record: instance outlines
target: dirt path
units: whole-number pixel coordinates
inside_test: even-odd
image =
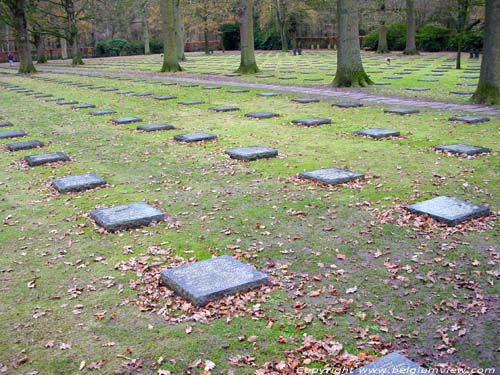
[[[345,101],[359,101],[368,104],[385,104],[395,106],[436,109],[454,111],[460,113],[467,112],[482,115],[487,115],[500,116],[500,108],[480,105],[450,103],[428,100],[420,100],[389,96],[376,95],[363,92],[359,90],[335,89],[325,86],[313,87],[307,86],[287,85],[269,84],[239,81],[220,77],[203,77],[195,75],[187,75],[177,76],[154,73],[112,72],[104,70],[98,70],[90,68],[74,68],[70,69],[58,68],[42,68],[38,71],[52,73],[79,73],[102,74],[111,74],[117,76],[126,76],[140,78],[148,78],[163,79],[167,81],[187,82],[226,85],[266,90],[271,91],[281,91],[315,96],[319,97],[341,99]]]

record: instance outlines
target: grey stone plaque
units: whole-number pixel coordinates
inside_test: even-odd
[[[116,94],[121,95],[127,95],[132,93],[132,91],[128,91],[127,90],[123,91],[117,91]]]
[[[116,91],[119,89],[113,88],[104,88],[99,91],[105,92],[109,92]]]
[[[235,77],[240,76],[240,73],[226,73],[228,74],[224,74],[224,76],[231,77]]]
[[[490,152],[490,149],[478,146],[474,146],[465,144],[452,144],[448,145],[436,146],[435,149],[439,151],[443,151],[452,153],[457,154],[476,155],[477,154]]]
[[[51,97],[54,95],[50,94],[38,94],[33,97],[38,98],[46,98]]]
[[[486,117],[478,116],[454,116],[456,117],[451,117],[448,119],[449,121],[464,122],[471,124],[481,123],[490,121],[490,118]]]
[[[471,91],[467,91],[457,90],[455,91],[450,91],[450,94],[459,95],[467,96],[467,95],[471,96],[475,93]]]
[[[34,140],[30,141],[18,142],[7,144],[6,146],[9,151],[15,151],[31,149],[36,148],[43,147],[44,145],[43,143],[37,140]]]
[[[60,100],[62,101],[57,101],[56,104],[59,105],[69,105],[78,104],[78,102],[73,100]]]
[[[303,104],[314,103],[320,102],[320,99],[316,98],[295,98],[291,101]]]
[[[162,283],[195,305],[200,306],[228,295],[237,293],[260,287],[269,283],[269,280],[267,275],[229,256],[226,255],[165,270],[161,272],[160,277]]]
[[[179,87],[186,88],[197,87],[200,85],[196,84],[179,84]]]
[[[454,226],[459,224],[466,220],[483,216],[488,215],[490,211],[488,207],[474,204],[445,196],[441,196],[432,199],[417,203],[405,208],[410,212],[420,214],[426,214],[433,218],[450,226]]]
[[[141,122],[144,121],[140,118],[133,116],[128,117],[114,118],[110,120],[113,123],[117,125],[121,125],[133,123],[137,122]]]
[[[203,86],[202,89],[207,90],[216,90],[221,89],[221,86]]]
[[[0,122],[0,128],[9,127],[13,126],[14,125],[10,122]]]
[[[240,108],[233,106],[216,106],[218,107],[213,107],[209,108],[209,110],[217,112],[221,112],[238,111],[239,109]]]
[[[396,352],[394,352],[381,358],[350,373],[352,375],[378,374],[393,375],[406,375],[410,374],[417,375],[428,375],[432,374],[430,371],[418,365],[414,362]]]
[[[272,97],[279,96],[279,94],[278,93],[270,92],[261,92],[263,93],[259,93],[256,95],[263,97]]]
[[[353,134],[363,136],[365,136],[377,139],[389,137],[396,137],[400,136],[400,132],[398,131],[385,129],[375,128],[369,128],[371,129],[366,129],[353,132]]]
[[[437,79],[429,78],[420,78],[422,79],[418,79],[418,81],[425,82],[438,82],[438,80]]]
[[[141,125],[137,127],[137,130],[148,132],[160,131],[167,130],[171,130],[176,128],[172,125],[170,124],[166,124],[160,123],[158,124],[151,124]]]
[[[245,114],[245,117],[256,119],[266,119],[275,117],[279,117],[279,114],[272,112],[250,112],[252,113]]]
[[[194,133],[182,134],[174,136],[174,140],[181,142],[192,143],[190,142],[195,142],[212,140],[217,138],[217,136],[213,134],[201,132],[196,132]]]
[[[148,93],[136,93],[131,95],[134,97],[149,97],[153,95],[154,94]]]
[[[54,153],[42,154],[26,156],[24,159],[28,164],[30,166],[37,166],[49,163],[52,163],[66,161],[70,161],[70,158],[64,153],[60,152],[56,152]]]
[[[363,178],[364,175],[352,171],[335,168],[327,168],[311,171],[303,172],[299,173],[299,178],[309,179],[323,183],[323,184],[334,185],[351,181],[357,179]]]
[[[387,82],[375,82],[374,85],[382,86],[391,85],[391,83]]]
[[[275,149],[258,146],[251,146],[249,147],[244,147],[227,150],[224,152],[229,156],[234,159],[250,161],[266,158],[273,158],[277,156],[279,152]]]
[[[70,108],[77,110],[82,109],[94,108],[97,106],[90,104],[77,104],[79,105],[74,105]]]
[[[261,79],[266,78],[270,78],[275,76],[271,74],[260,74],[262,75],[257,75],[254,77]]]
[[[384,113],[389,113],[393,114],[406,115],[412,114],[419,113],[419,110],[408,108],[392,108],[384,110]]]
[[[72,192],[86,190],[90,189],[106,184],[105,180],[93,173],[70,176],[59,178],[52,180],[52,185],[60,192]]]
[[[226,92],[234,94],[239,93],[245,93],[249,92],[249,90],[243,89],[236,89],[232,90],[229,90]]]
[[[0,132],[0,139],[5,139],[21,137],[27,136],[27,134],[25,131],[21,130],[10,130],[12,131],[8,131]]]
[[[193,105],[204,104],[204,102],[202,101],[196,100],[190,100],[192,101],[187,101],[179,102],[178,104],[183,105],[190,106],[188,105]]]
[[[143,202],[139,202],[130,204],[92,210],[90,215],[98,225],[109,231],[113,231],[131,228],[146,226],[154,222],[164,221],[165,217],[163,213]]]
[[[175,96],[168,95],[166,96],[157,96],[153,98],[156,100],[162,101],[165,100],[170,100],[178,98]]]
[[[331,119],[323,118],[306,118],[304,119],[293,120],[291,124],[297,125],[301,125],[309,127],[313,126],[317,126],[327,124],[331,124]]]
[[[97,111],[93,111],[89,112],[90,115],[95,116],[100,116],[112,114],[116,113],[116,111],[112,110],[95,110]]]
[[[63,100],[64,100],[64,98],[60,98],[50,97],[52,98],[44,99],[45,102],[57,102]]]
[[[331,105],[334,106],[342,108],[351,108],[362,107],[363,105],[362,103],[356,102],[338,102],[340,103],[335,103]]]
[[[409,87],[411,88],[406,88],[406,90],[411,91],[419,92],[431,90],[429,88],[423,87]]]

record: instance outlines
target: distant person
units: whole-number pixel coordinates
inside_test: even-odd
[[[9,67],[13,67],[14,57],[14,55],[13,54],[9,52],[7,58],[9,63]]]

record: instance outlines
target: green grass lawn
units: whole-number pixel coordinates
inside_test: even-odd
[[[0,115],[20,129],[48,145],[44,148],[0,155],[1,220],[0,297],[0,374],[65,374],[88,373],[123,374],[200,373],[196,360],[215,362],[214,374],[252,374],[267,362],[287,361],[285,353],[301,346],[305,333],[319,340],[332,335],[351,355],[378,354],[401,349],[412,359],[431,366],[443,363],[464,364],[474,367],[493,367],[500,362],[498,347],[498,229],[494,216],[461,226],[456,234],[433,223],[424,229],[414,226],[414,218],[400,224],[382,219],[389,210],[397,217],[400,206],[442,194],[488,206],[497,213],[499,205],[499,117],[478,125],[448,122],[447,118],[458,113],[422,110],[419,114],[404,116],[383,114],[384,105],[341,110],[323,102],[303,105],[289,101],[296,96],[259,97],[256,90],[236,94],[199,87],[163,86],[151,79],[137,82],[94,77],[45,74],[39,76],[159,95],[175,95],[178,99],[159,101],[11,75],[0,75],[0,81],[117,111],[114,115],[98,117],[2,88]],[[233,255],[271,275],[276,287],[249,294],[245,309],[224,315],[217,308],[181,311],[182,299],[159,292],[153,276],[174,262],[200,260],[223,254]],[[174,218],[168,223],[112,234],[102,234],[86,216],[93,208],[145,201]],[[365,182],[331,189],[294,179],[301,171],[333,166],[366,174]],[[110,186],[75,194],[55,194],[47,182],[53,178],[93,171],[107,180]],[[223,150],[251,144],[278,148],[280,157],[247,163],[226,158]],[[470,159],[434,153],[432,146],[451,143],[466,143],[490,148],[493,153]],[[135,124],[115,126],[107,120],[122,116],[139,116],[147,123],[173,123],[175,130],[152,133],[137,133]],[[20,161],[28,154],[63,151],[73,159],[70,163],[29,168]],[[210,69],[231,72],[237,56],[195,56],[186,67],[205,60]],[[403,137],[377,141],[351,135],[356,130],[375,127],[399,130]],[[202,130],[219,136],[217,141],[190,145],[173,142],[173,135]],[[289,125],[292,120],[306,117],[330,117],[333,124],[310,128]],[[252,111],[276,111],[281,117],[256,121],[243,116]],[[236,105],[239,111],[218,114],[207,109],[216,105]],[[156,69],[151,55],[142,67],[130,66],[131,71]],[[334,357],[307,364],[313,368],[333,363]],[[204,104],[182,107],[177,101],[202,100]],[[294,64],[293,57],[277,55],[283,63]],[[127,270],[138,259],[141,272]],[[446,55],[428,64],[439,66],[447,59]],[[329,54],[317,53],[328,67]]]
[[[464,53],[462,57],[462,70],[455,70],[455,53],[423,53],[417,56],[407,56],[395,52],[384,56],[369,52],[363,52],[363,61],[366,72],[375,83],[386,83],[390,85],[376,85],[364,90],[368,92],[383,95],[393,95],[411,98],[429,99],[461,103],[469,102],[470,96],[450,93],[463,91],[474,93],[479,75],[480,59],[468,59],[468,54]],[[302,56],[294,56],[290,53],[272,52],[259,52],[256,56],[258,64],[262,72],[255,76],[230,77],[230,79],[263,83],[317,86],[328,85],[333,79],[336,69],[336,52],[324,50],[306,50]],[[209,56],[199,53],[187,53],[187,61],[181,63],[185,71],[176,75],[200,75],[204,77],[229,79],[228,75],[234,72],[239,65],[239,54],[232,52],[226,54],[218,53]],[[112,71],[147,72],[158,72],[162,61],[159,54],[149,56],[141,56],[88,59],[85,65],[77,68],[102,69]],[[69,66],[69,61],[53,60],[46,66]],[[411,91],[407,89],[416,87],[427,88],[427,91]],[[391,60],[390,65],[385,61],[388,56]]]

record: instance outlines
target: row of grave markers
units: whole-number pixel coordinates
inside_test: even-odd
[[[197,306],[201,306],[226,295],[244,291],[270,283],[267,275],[228,256],[220,256],[214,258],[162,271],[160,276],[162,283]],[[100,226],[111,232],[119,230],[144,226],[165,220],[165,214],[143,202],[92,210],[89,215]],[[406,207],[411,212],[428,215],[449,225],[456,225],[468,219],[489,214],[489,208],[451,198],[442,196]],[[336,168],[326,168],[318,170],[299,173],[299,177],[316,181],[328,185],[333,185],[363,178],[362,174]],[[82,191],[106,184],[105,180],[94,174],[87,174],[65,177],[52,180],[53,186],[60,192]],[[279,152],[275,149],[258,146],[250,146],[225,151],[231,158],[250,161],[259,159],[276,157]],[[425,370],[397,353],[393,353],[365,367],[381,368],[384,366],[397,371],[401,370],[401,365],[412,368]],[[0,83],[0,85],[28,95],[55,102],[60,105],[73,105],[73,109],[90,108],[96,107],[60,98],[48,98],[49,94],[35,93],[15,85]],[[54,153],[25,156],[25,160],[29,166],[34,166],[61,161],[70,161],[69,157],[60,151]],[[191,133],[174,136],[175,141],[192,142],[216,139],[216,135],[205,133]],[[369,129],[354,133],[379,139],[388,136],[399,136],[393,132],[382,129]],[[44,146],[42,142],[36,140],[28,142],[22,142],[6,145],[10,151],[14,151]],[[331,123],[330,119],[311,118],[293,121],[295,125],[314,126]],[[138,126],[138,130],[150,131],[175,129],[171,124],[149,124]],[[27,135],[23,130],[0,132],[0,139],[21,137]],[[115,124],[126,124],[143,121],[132,116],[110,119]],[[279,115],[269,112],[258,112],[246,115],[253,118],[271,118]],[[449,118],[453,121],[462,121],[473,123],[490,120],[488,118]],[[397,108],[385,112],[405,115],[418,112],[414,110]],[[224,112],[240,109],[236,107],[221,106],[210,108],[215,111]],[[101,115],[117,113],[111,110],[91,111],[90,115]],[[0,123],[2,127],[13,126],[9,123]],[[312,102],[306,98],[298,102]]]

